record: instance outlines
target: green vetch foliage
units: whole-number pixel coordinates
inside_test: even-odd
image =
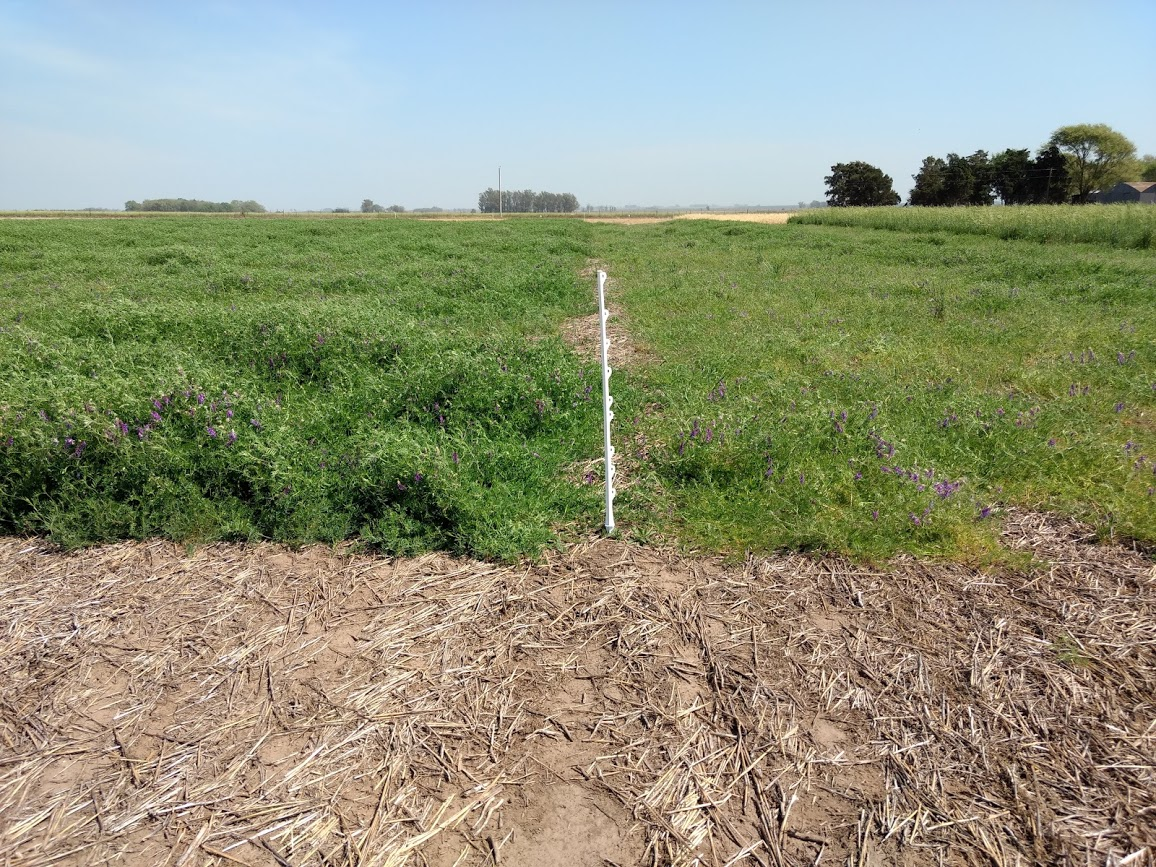
[[[648,483],[631,487],[618,514],[703,547],[735,551],[779,548],[833,550],[880,557],[899,551],[981,559],[996,555],[994,514],[1008,502],[1077,515],[1112,535],[1155,539],[1156,377],[1156,273],[1151,252],[1024,242],[916,228],[914,216],[891,232],[792,224],[783,227],[683,221],[629,231],[600,226],[596,238],[638,338],[660,359],[646,373],[647,402],[662,409],[640,421],[649,445],[643,467]],[[849,212],[834,208],[811,216],[838,219]],[[881,211],[850,212],[865,219]]]
[[[598,493],[567,478],[569,464],[598,454],[598,408],[588,386],[595,374],[554,336],[563,317],[589,312],[591,297],[575,276],[591,251],[585,226],[549,223],[486,225],[273,220],[249,221],[168,218],[164,220],[10,223],[0,228],[0,532],[45,533],[67,546],[123,538],[324,540],[358,539],[398,554],[435,549],[504,558],[535,552],[570,527],[598,526]]]
[[[490,557],[514,558],[601,527],[599,372],[556,338],[561,321],[596,310],[592,282],[576,276],[591,258],[605,264],[644,361],[614,375],[616,444],[628,471],[615,511],[623,533],[723,551],[808,549],[882,558],[899,551],[980,559],[996,556],[994,515],[1008,502],[1076,515],[1115,537],[1155,540],[1156,277],[1151,250],[1135,240],[1150,230],[1146,211],[1113,208],[835,209],[808,213],[804,219],[849,224],[772,226],[708,221],[621,226],[541,219],[470,223],[304,219],[153,218],[128,221],[8,221],[0,233],[0,532],[46,533],[67,546],[121,538],[356,540],[396,554],[439,549]]]

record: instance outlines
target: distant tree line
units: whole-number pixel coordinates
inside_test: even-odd
[[[1076,203],[1094,202],[1096,190],[1105,191],[1120,181],[1131,179],[1156,179],[1156,158],[1149,155],[1137,159],[1134,143],[1106,124],[1077,124],[1058,128],[1033,157],[1028,149],[1008,149],[991,157],[982,149],[966,157],[950,152],[945,159],[931,155],[924,159],[907,203],[914,206],[991,206],[997,198],[1005,205]],[[828,203],[833,206],[898,204],[900,198],[891,187],[891,178],[866,162],[832,165],[832,175],[826,178]]]
[[[402,206],[397,204],[391,205],[387,207],[376,203],[371,199],[363,199],[360,209],[362,213],[404,213],[406,209]]]
[[[1031,204],[1059,204],[1068,200],[1070,181],[1066,157],[1056,145],[1047,145],[1033,159],[1028,149],[1008,149],[991,157],[982,149],[966,157],[950,152],[945,159],[933,156],[925,158],[919,171],[913,178],[915,183],[909,198],[909,204],[919,206],[992,205],[997,197],[1006,205]]]
[[[266,208],[256,201],[248,200],[234,200],[230,202],[216,202],[178,198],[168,198],[164,199],[151,199],[140,202],[130,200],[125,203],[125,211],[197,212],[204,213],[228,213],[233,212],[266,213]]]
[[[499,208],[499,195],[497,190],[490,188],[480,194],[478,208],[481,213],[496,213],[500,211],[514,213],[567,213],[577,211],[579,207],[578,199],[571,193],[536,192],[532,190],[501,190],[501,208]]]

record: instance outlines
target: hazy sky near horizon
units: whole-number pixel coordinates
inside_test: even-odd
[[[824,177],[834,163],[861,159],[884,169],[905,197],[923,156],[1040,146],[1059,125],[1105,122],[1131,138],[1141,152],[1156,152],[1156,55],[1150,44],[1156,25],[1154,0],[917,2],[647,2],[643,0],[503,2],[127,2],[123,0],[0,0],[0,209],[111,207],[146,198],[255,199],[274,211],[358,206],[363,198],[415,207],[471,208],[502,167],[502,187],[571,192],[585,205],[791,204],[825,197]]]

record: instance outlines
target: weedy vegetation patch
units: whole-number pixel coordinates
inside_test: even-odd
[[[789,222],[797,224],[878,228],[913,233],[935,233],[985,235],[1007,240],[1028,240],[1043,243],[1083,243],[1111,247],[1151,249],[1156,237],[1156,209],[1144,204],[1117,204],[1106,206],[1037,205],[994,207],[835,208],[809,210],[792,215]]]

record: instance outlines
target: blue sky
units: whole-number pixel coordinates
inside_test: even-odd
[[[1150,45],[1156,24],[1156,2],[848,2],[482,2],[120,2],[116,0],[0,0],[0,209],[122,207],[125,200],[164,197],[258,200],[273,210],[357,207],[363,198],[415,207],[471,208],[502,166],[503,186],[574,193],[583,204],[787,204],[823,198],[831,164],[862,159],[884,169],[904,196],[923,156],[1040,146],[1057,126],[1105,122],[1131,138],[1141,152],[1156,152],[1156,54]]]

